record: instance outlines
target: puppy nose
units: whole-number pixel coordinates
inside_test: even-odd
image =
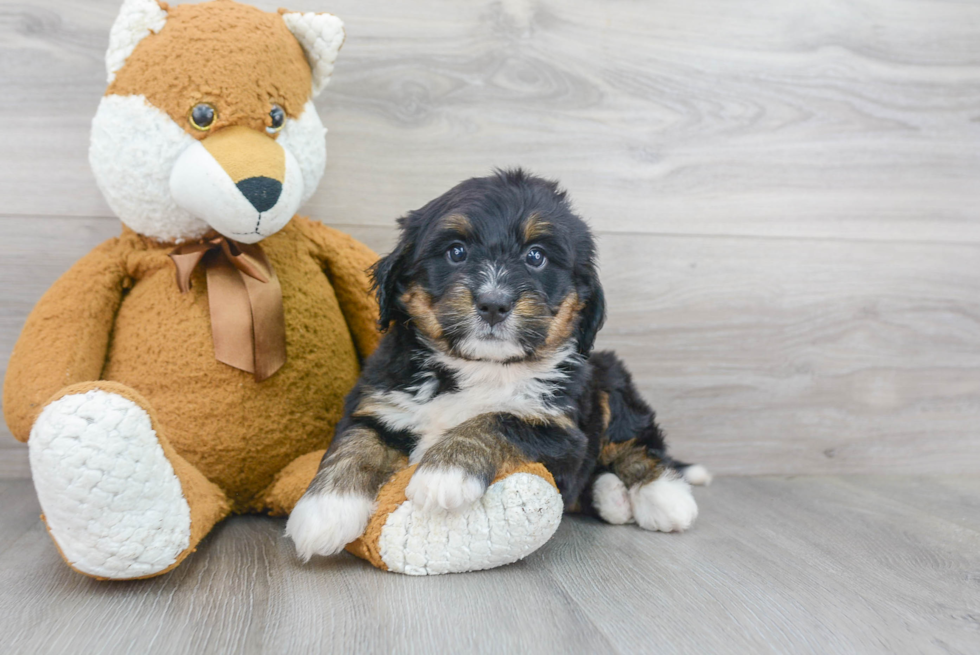
[[[259,213],[264,212],[274,207],[282,192],[282,183],[269,177],[259,176],[241,180],[236,185],[240,191]]]
[[[479,315],[492,326],[496,325],[506,319],[513,307],[513,300],[507,295],[499,291],[492,291],[494,292],[483,293],[478,296],[476,300],[476,307]]]

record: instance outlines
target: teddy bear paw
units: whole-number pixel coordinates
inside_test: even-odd
[[[479,499],[455,512],[422,509],[412,500],[406,500],[388,517],[381,531],[378,544],[380,557],[390,571],[414,575],[430,575],[488,569],[518,561],[536,550],[551,538],[559,525],[563,509],[561,496],[553,485],[538,475],[522,472],[513,474],[490,485]]]
[[[77,571],[100,578],[129,579],[155,574],[171,566],[190,543],[190,510],[179,481],[158,440],[148,413],[129,399],[98,389],[79,394],[67,395],[47,405],[34,424],[28,444],[32,476],[49,531],[66,561]]]

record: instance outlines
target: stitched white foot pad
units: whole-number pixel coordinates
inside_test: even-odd
[[[190,543],[190,511],[177,478],[158,441],[146,411],[122,396],[95,389],[85,393],[65,396],[46,407],[33,426],[28,446],[33,479],[49,530],[68,562],[77,570],[93,576],[122,579],[153,575],[172,565]]]
[[[422,511],[409,500],[403,503],[390,515],[381,531],[379,546],[381,558],[391,571],[414,575],[430,575],[488,569],[518,561],[542,546],[555,532],[560,522],[563,508],[562,500],[556,489],[541,477],[527,473],[516,473],[490,486],[482,498],[467,509],[453,513],[442,510]]]

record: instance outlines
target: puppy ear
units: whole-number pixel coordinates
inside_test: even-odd
[[[604,293],[597,272],[594,267],[589,267],[589,277],[586,291],[584,295],[587,299],[583,308],[580,312],[577,333],[578,351],[586,357],[592,351],[597,334],[605,320],[605,304]]]
[[[404,236],[392,252],[378,261],[368,270],[372,280],[372,290],[376,295],[379,307],[379,317],[378,324],[380,331],[385,332],[398,312],[399,283],[405,272],[407,257],[408,245]]]

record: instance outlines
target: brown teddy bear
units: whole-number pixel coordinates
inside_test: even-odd
[[[63,558],[75,570],[100,579],[128,579],[158,575],[179,564],[219,520],[234,512],[288,513],[309,484],[341,414],[343,397],[358,379],[359,362],[377,346],[377,311],[365,271],[377,256],[351,237],[294,214],[315,189],[325,167],[324,130],[312,101],[328,82],[344,33],[341,21],[329,14],[260,11],[228,0],[172,7],[154,0],[126,0],[112,29],[106,58],[109,86],[93,121],[90,160],[101,191],[124,225],[121,235],[97,247],[56,282],[33,310],[11,357],[4,386],[3,411],[14,436],[28,443],[33,477],[48,529]],[[367,534],[348,548],[379,567],[409,573],[436,573],[486,568],[519,559],[546,541],[558,525],[562,504],[549,474],[537,464],[501,477],[482,503],[457,516],[416,513],[403,494],[411,469],[404,469],[383,488]]]

